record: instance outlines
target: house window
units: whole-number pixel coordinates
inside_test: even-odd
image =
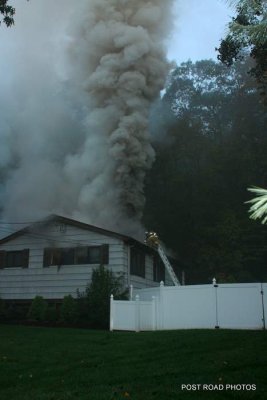
[[[88,263],[88,247],[82,246],[84,247],[77,247],[75,253],[75,260],[74,264],[84,264]]]
[[[0,268],[28,268],[29,264],[29,249],[23,249],[25,250],[13,251],[0,251]]]
[[[88,250],[88,259],[89,264],[100,264],[101,262],[101,247],[97,246],[99,247],[89,247]]]
[[[156,283],[157,282],[165,281],[165,267],[162,261],[158,255],[154,255],[153,260],[153,279]]]
[[[130,272],[132,275],[136,275],[145,278],[145,252],[142,250],[135,247],[131,247],[130,254]]]
[[[44,248],[43,266],[47,267],[55,265],[73,265],[96,264],[103,264],[107,265],[109,262],[109,245],[102,245],[100,246],[82,246],[74,248]]]
[[[63,265],[72,265],[74,264],[75,256],[75,249],[73,248],[63,248],[61,249],[60,250],[60,264]]]

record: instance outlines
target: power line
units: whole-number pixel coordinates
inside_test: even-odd
[[[89,233],[79,233],[69,234],[61,233],[62,236],[53,236],[36,232],[29,231],[28,232],[26,228],[20,235],[25,235],[33,239],[42,239],[48,242],[53,243],[58,245],[61,243],[66,243],[71,244],[76,246],[80,246],[81,244],[92,245],[98,245],[103,244],[102,238],[96,239],[85,238]],[[18,231],[11,230],[7,227],[0,227],[0,231],[9,235],[16,233]],[[28,242],[26,243],[18,243],[14,244],[10,243],[7,243],[8,246],[18,246],[25,245],[27,246],[37,244],[34,242]],[[122,245],[119,243],[112,243],[112,245]],[[69,238],[77,237],[77,239],[71,239]],[[6,238],[4,236],[0,241]]]
[[[82,241],[84,242],[75,243],[71,243],[72,246],[80,247],[85,246],[89,246],[95,247],[100,246],[104,244],[109,244],[110,246],[110,243],[104,243],[102,242],[98,243],[92,242],[88,242]],[[17,246],[24,246],[24,248],[28,248],[31,246],[35,245],[35,243],[33,242],[28,242],[26,243],[12,244],[8,244],[8,248],[12,247],[17,248],[19,247]],[[50,247],[48,246],[45,246],[41,247],[36,247],[30,249],[32,250],[42,250],[47,247]],[[58,241],[57,242],[57,247],[61,245],[63,243]],[[4,248],[5,247],[0,247],[0,251],[3,250],[9,251]],[[112,248],[114,246],[120,246],[120,244],[112,244]]]
[[[47,242],[59,244],[62,243],[66,243],[78,246],[82,243],[88,245],[99,245],[104,243],[101,239],[102,238],[91,240],[93,239],[86,240],[86,238],[83,238],[74,240],[66,239],[60,237],[52,237],[47,235],[29,232],[26,231],[22,233],[30,238],[37,239],[43,239],[47,241]],[[27,246],[37,244],[34,242],[28,242],[26,243],[20,243],[13,244],[11,243],[7,245],[16,247],[18,246],[27,245]],[[0,227],[0,231],[4,231],[3,232],[12,234],[14,232],[4,228]],[[68,235],[71,236],[80,236],[80,234],[75,234],[73,235]],[[119,244],[114,243],[112,244],[115,245],[121,245],[118,243]],[[83,236],[87,234],[82,234]],[[36,250],[39,248],[35,248]],[[40,248],[41,249],[44,247]]]
[[[45,222],[43,221],[33,221],[17,222],[10,222],[0,221],[0,225],[22,225],[37,224],[42,224]]]

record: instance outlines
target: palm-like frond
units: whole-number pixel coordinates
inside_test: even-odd
[[[256,187],[251,187],[253,188],[248,188],[248,191],[255,193],[256,193],[257,196],[250,200],[246,202],[252,204],[252,205],[249,210],[249,213],[251,213],[250,218],[255,220],[258,219],[262,219],[262,224],[265,224],[267,221],[267,190],[262,188]]]

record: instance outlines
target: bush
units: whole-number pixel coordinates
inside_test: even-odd
[[[36,296],[33,300],[30,307],[28,314],[28,319],[31,320],[36,321],[40,321],[42,322],[46,320],[47,309],[48,307],[47,303],[42,296]]]
[[[109,325],[110,299],[112,293],[116,299],[126,299],[127,297],[128,291],[124,289],[123,282],[123,276],[117,277],[112,272],[101,265],[98,269],[93,270],[91,283],[87,287],[84,293],[78,293],[78,310],[80,319],[89,323],[92,328],[108,329]]]
[[[10,322],[17,321],[22,321],[26,319],[27,317],[28,309],[28,305],[23,303],[22,304],[15,301],[6,300],[4,305],[3,316],[2,318],[7,321],[12,321]]]
[[[61,321],[68,323],[75,323],[77,320],[77,307],[76,300],[70,295],[66,295],[68,296],[64,296],[64,297],[60,312],[60,317]]]
[[[57,322],[59,318],[59,314],[55,304],[51,304],[53,305],[48,306],[46,313],[46,317],[47,321],[53,323]]]
[[[0,297],[0,321],[5,320],[6,316],[6,309],[4,299],[3,301]]]

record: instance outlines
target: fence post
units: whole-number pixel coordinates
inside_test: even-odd
[[[139,295],[136,295],[135,300],[135,331],[138,332],[140,331],[140,300],[139,302],[140,298]]]
[[[110,299],[110,331],[113,331],[114,325],[114,298],[113,294],[111,294]]]
[[[163,329],[164,313],[164,282],[162,281],[160,282],[159,299],[159,308],[158,312],[159,318],[159,329]]]
[[[263,330],[266,330],[265,314],[264,300],[264,296],[263,285],[261,282],[261,293],[262,309],[262,318],[263,326]]]
[[[133,299],[133,286],[131,283],[130,288],[130,301],[134,300]]]
[[[157,307],[156,302],[156,297],[154,296],[152,296],[152,329],[154,332],[157,328],[157,314],[156,305]]]
[[[215,291],[215,306],[216,318],[216,322],[215,329],[219,329],[218,312],[218,295],[217,291],[218,285],[216,279],[217,278],[213,278],[212,283],[214,287]]]
[[[182,274],[182,284],[184,287],[185,283],[185,272],[183,269]]]

